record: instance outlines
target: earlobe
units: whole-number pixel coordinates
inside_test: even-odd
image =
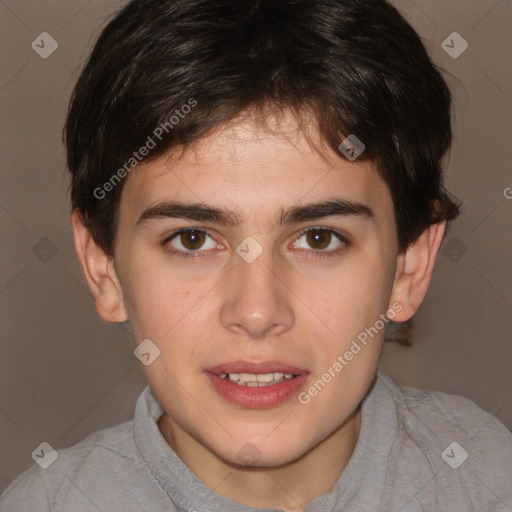
[[[393,288],[390,300],[390,305],[397,303],[403,305],[401,311],[394,316],[393,321],[402,322],[409,320],[417,311],[424,299],[428,290],[438,253],[442,242],[446,227],[446,221],[433,225],[423,232],[417,240],[408,247],[406,251],[398,256]]]
[[[124,305],[124,301],[120,285],[112,259],[95,242],[89,230],[85,225],[78,209],[74,209],[71,215],[71,222],[73,229],[75,250],[81,265],[87,283],[95,301],[98,313],[104,320],[118,323],[128,319]]]

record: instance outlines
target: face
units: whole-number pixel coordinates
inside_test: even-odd
[[[174,159],[164,158],[139,167],[129,177],[122,195],[115,256],[117,273],[136,345],[147,338],[160,350],[160,355],[144,369],[148,382],[176,428],[225,461],[239,464],[248,450],[254,465],[275,466],[292,462],[327,438],[348,419],[366,393],[374,377],[383,338],[384,314],[391,308],[390,299],[397,260],[397,239],[390,193],[370,161],[351,162],[327,149],[321,154],[310,145],[289,114],[277,126],[280,136],[259,129],[249,120],[221,129]]]

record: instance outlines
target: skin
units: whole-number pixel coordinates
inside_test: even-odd
[[[114,258],[109,258],[95,243],[75,210],[72,215],[76,250],[101,317],[112,322],[130,319],[135,345],[148,337],[161,351],[160,357],[143,369],[152,390],[167,413],[158,420],[161,434],[192,471],[216,492],[250,506],[298,511],[319,495],[330,490],[348,462],[356,444],[360,427],[360,404],[374,380],[384,334],[384,329],[305,406],[295,396],[280,406],[264,409],[251,409],[228,403],[213,390],[203,370],[220,363],[242,359],[257,361],[273,359],[306,369],[310,374],[304,390],[317,381],[365,328],[372,326],[393,304],[401,306],[393,320],[405,321],[414,314],[424,299],[446,224],[435,224],[402,254],[397,253],[397,236],[390,192],[370,161],[352,162],[326,148],[312,128],[308,136],[298,129],[294,116],[287,112],[278,119],[270,115],[267,122],[276,133],[263,130],[246,117],[222,128],[180,154],[141,164],[128,178],[122,195]],[[135,225],[145,209],[168,200],[205,204],[238,212],[241,222],[234,227],[215,222],[162,217]],[[337,199],[363,204],[372,210],[374,216],[340,215],[282,225],[276,222],[282,211],[294,206]],[[246,263],[235,250],[248,235],[254,238],[264,251],[253,263]],[[186,237],[163,242],[178,229],[191,227],[208,230],[203,247]],[[348,245],[322,230],[320,240],[300,234],[310,227],[338,230],[348,241]],[[244,466],[238,453],[248,443],[254,444],[259,454],[252,467]],[[204,257],[181,258],[168,250],[187,250],[199,250]],[[319,258],[321,250],[332,255]],[[322,151],[313,148],[312,139]]]

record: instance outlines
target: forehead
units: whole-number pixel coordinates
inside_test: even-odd
[[[391,203],[389,191],[372,162],[368,160],[351,162],[325,145],[313,128],[307,133],[300,129],[293,115],[285,113],[279,120],[269,118],[265,129],[246,117],[219,129],[194,144],[168,154],[147,164],[143,162],[130,175],[123,191],[121,202],[121,218],[134,218],[152,205],[171,200],[218,205],[236,212],[239,218],[252,217],[271,222],[271,218],[275,221],[276,212],[285,207],[332,198],[372,205],[372,209],[388,209]]]

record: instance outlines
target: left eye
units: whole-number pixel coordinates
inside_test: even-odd
[[[344,245],[346,241],[342,235],[330,229],[324,228],[314,228],[303,231],[298,239],[294,243],[293,248],[310,249],[321,251],[330,250],[335,250]],[[307,246],[301,245],[301,241],[305,240]]]

